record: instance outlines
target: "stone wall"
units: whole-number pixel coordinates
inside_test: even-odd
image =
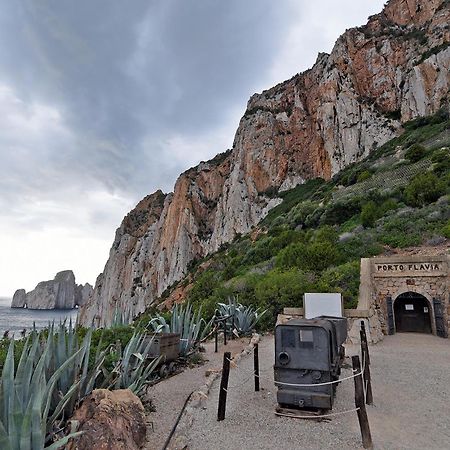
[[[361,260],[361,275],[360,296],[358,309],[366,309],[373,310],[378,319],[372,322],[378,321],[379,327],[384,334],[388,333],[386,298],[391,297],[394,302],[399,295],[408,292],[414,292],[422,295],[428,300],[431,316],[432,332],[436,335],[436,328],[434,313],[433,298],[441,299],[444,309],[444,322],[449,330],[450,310],[448,290],[449,284],[449,255],[433,256],[416,255],[412,256],[398,255],[392,257],[379,257]]]

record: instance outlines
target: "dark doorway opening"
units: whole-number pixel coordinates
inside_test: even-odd
[[[432,332],[431,323],[431,309],[427,300],[423,295],[412,292],[406,292],[406,293],[399,295],[395,301],[394,308],[396,332],[409,332],[430,333]]]

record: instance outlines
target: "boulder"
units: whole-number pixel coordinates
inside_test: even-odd
[[[146,427],[144,407],[138,397],[129,389],[111,391],[104,389],[99,389],[93,391],[83,402],[70,421],[77,431],[84,431],[84,434],[69,443],[66,450],[137,450],[143,447],[146,437]]]

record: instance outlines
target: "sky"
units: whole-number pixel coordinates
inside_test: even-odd
[[[236,129],[250,96],[274,85],[312,66],[319,52],[330,52],[337,37],[348,28],[366,23],[367,16],[381,11],[384,1],[374,0],[151,0],[3,0],[0,6],[0,206],[0,296],[11,297],[16,289],[32,290],[39,281],[52,279],[59,270],[73,269],[78,283],[94,282],[106,262],[115,231],[125,214],[144,196],[158,189],[170,192],[178,175],[186,169],[231,147]]]

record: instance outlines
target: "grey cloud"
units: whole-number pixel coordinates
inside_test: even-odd
[[[178,172],[187,167],[160,158],[164,153],[164,142],[173,135],[183,135],[188,140],[221,126],[236,103],[242,105],[268,71],[286,30],[293,19],[291,3],[287,1],[256,0],[243,2],[239,0],[168,0],[160,1],[134,0],[130,2],[115,0],[90,1],[31,0],[6,3],[1,12],[0,40],[10,42],[0,50],[0,81],[12,86],[19,97],[25,101],[52,105],[60,111],[64,123],[71,135],[70,139],[54,140],[41,144],[47,147],[46,168],[40,179],[50,181],[52,173],[63,174],[66,183],[89,182],[89,178],[99,181],[109,190],[119,190],[138,197],[157,187],[160,181],[167,187],[172,184]],[[209,157],[226,149],[219,147],[210,149]],[[45,187],[36,182],[29,186],[38,192]],[[0,149],[1,153],[12,151],[7,146]],[[40,152],[33,145],[29,153]],[[147,142],[152,142],[153,148],[146,148]]]

